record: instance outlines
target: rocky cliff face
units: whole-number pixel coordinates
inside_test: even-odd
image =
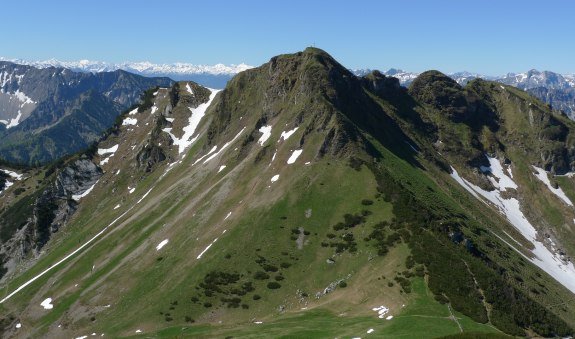
[[[138,102],[142,92],[153,87],[168,87],[174,82],[168,78],[148,78],[122,71],[95,73],[74,72],[67,69],[50,67],[42,69],[6,62],[0,62],[0,136],[3,141],[0,147],[0,158],[14,162],[34,164],[45,163],[75,152],[85,147],[98,138],[101,133],[110,127],[121,111]]]
[[[23,199],[23,205],[24,211],[19,210],[19,208],[10,208],[2,213],[0,217],[3,236],[3,241],[0,245],[0,281],[3,275],[8,275],[13,272],[17,265],[25,259],[33,258],[37,256],[53,234],[63,227],[76,210],[77,203],[81,198],[82,194],[90,190],[102,175],[102,170],[88,158],[82,158],[71,162],[59,171],[45,188],[32,195],[29,199]],[[18,224],[14,225],[9,222],[9,214],[20,213]]]

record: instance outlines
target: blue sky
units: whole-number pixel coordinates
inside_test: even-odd
[[[545,0],[538,1],[497,0],[469,1],[463,0],[341,1],[337,0],[277,1],[272,0],[214,1],[185,1],[181,0],[159,1],[136,0],[54,1],[7,1],[2,3],[2,41],[0,45],[0,56],[33,60],[56,58],[62,60],[88,59],[113,62],[146,60],[157,63],[188,62],[196,64],[235,63],[261,64],[278,54],[295,52],[311,45],[324,49],[348,68],[373,68],[385,70],[392,67],[413,71],[436,69],[446,72],[465,70],[491,75],[523,71],[534,68],[575,74],[575,46],[573,35],[575,31],[575,1]]]

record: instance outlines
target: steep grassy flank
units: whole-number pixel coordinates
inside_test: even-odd
[[[528,243],[490,206],[478,202],[449,177],[449,165],[457,161],[470,165],[464,173],[488,185],[492,184],[472,167],[484,162],[486,150],[505,152],[514,164],[514,173],[526,192],[536,191],[538,183],[529,181],[530,156],[519,154],[518,147],[502,148],[509,135],[492,122],[493,114],[503,121],[499,94],[482,82],[463,88],[448,82],[436,71],[423,76],[408,92],[396,86],[396,82],[374,73],[363,80],[355,77],[323,51],[312,48],[298,54],[278,56],[264,66],[239,74],[215,100],[197,129],[197,140],[182,156],[161,129],[171,126],[179,137],[193,106],[206,100],[207,91],[193,86],[197,96],[188,94],[185,83],[159,93],[135,117],[138,125],[120,126],[101,143],[102,148],[121,144],[116,154],[103,166],[105,173],[90,195],[83,198],[74,219],[49,244],[47,253],[0,292],[5,295],[109,227],[80,252],[8,300],[5,319],[21,317],[24,336],[82,336],[93,332],[115,337],[136,335],[136,330],[159,336],[194,336],[301,337],[364,336],[371,327],[375,336],[425,337],[477,332],[519,335],[567,336],[573,333],[575,308],[570,293],[499,239],[515,236],[523,254],[529,255]],[[137,155],[152,145],[166,155],[151,166],[142,166]],[[533,198],[545,218],[554,211],[565,212],[551,201],[544,206],[544,198]],[[391,320],[379,319],[373,307],[388,306]],[[47,297],[53,298],[54,309],[47,311],[38,306]],[[559,218],[549,221],[555,227]]]

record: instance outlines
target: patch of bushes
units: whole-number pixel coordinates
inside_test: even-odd
[[[272,281],[267,284],[267,288],[270,289],[277,289],[281,288],[281,284],[277,283],[279,282]]]
[[[361,202],[362,205],[367,206],[373,205],[374,202],[371,200],[367,199],[363,199]]]
[[[270,278],[270,276],[266,273],[262,271],[257,271],[254,275],[254,279],[259,280],[266,280]]]
[[[385,169],[381,169],[372,164],[367,164],[374,174],[378,183],[378,191],[383,194],[384,200],[392,203],[395,220],[392,225],[409,231],[409,238],[405,239],[411,250],[414,262],[425,266],[428,276],[428,286],[440,302],[450,302],[454,309],[481,323],[487,323],[487,313],[483,305],[482,296],[475,285],[474,278],[484,293],[485,299],[492,307],[490,320],[497,328],[511,335],[525,336],[524,329],[528,328],[545,337],[568,336],[573,334],[573,330],[561,319],[541,305],[527,296],[526,292],[515,287],[505,279],[507,270],[494,261],[489,259],[481,250],[481,243],[474,243],[472,252],[467,247],[452,241],[449,234],[454,230],[466,229],[475,234],[481,234],[481,230],[463,214],[455,212],[450,205],[443,205],[440,199],[433,200],[426,196],[423,203],[405,186],[393,179]],[[370,238],[383,240],[387,231],[379,234],[371,232]],[[423,266],[417,266],[415,275],[425,275]],[[397,277],[398,283],[407,286],[402,277]]]

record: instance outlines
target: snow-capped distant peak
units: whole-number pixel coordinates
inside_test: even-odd
[[[63,61],[52,59],[41,61],[30,61],[18,59],[9,59],[0,57],[0,61],[9,61],[19,64],[33,66],[37,68],[58,67],[68,68],[74,71],[87,72],[95,73],[109,71],[122,70],[145,75],[170,74],[201,74],[224,75],[233,75],[254,67],[244,63],[227,65],[219,63],[214,65],[198,65],[180,62],[168,64],[156,64],[148,61],[115,63],[110,63],[99,61],[93,61],[84,59],[77,61]]]

